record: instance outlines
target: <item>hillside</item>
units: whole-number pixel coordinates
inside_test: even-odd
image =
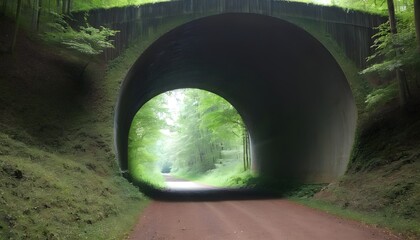
[[[20,31],[16,51],[12,54],[2,51],[0,55],[0,226],[1,239],[92,239],[120,239],[129,231],[146,199],[137,190],[120,176],[112,149],[112,101],[103,97],[108,93],[105,87],[105,64],[99,61],[90,64],[87,72],[81,76],[85,60],[78,56],[60,49],[47,47]],[[2,19],[0,23],[1,34],[0,45],[2,50],[8,48],[13,27],[13,22]]]
[[[344,210],[356,211],[358,213],[362,213],[363,217],[356,217],[356,219],[372,224],[390,228],[397,232],[401,232],[411,239],[418,239],[420,233],[420,115],[417,108],[411,113],[402,112],[395,107],[387,108],[382,107],[377,114],[372,114],[365,124],[359,127],[359,135],[354,147],[352,158],[345,176],[331,184],[315,195],[315,199],[330,203]]]

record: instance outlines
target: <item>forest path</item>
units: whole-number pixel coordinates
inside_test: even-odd
[[[342,219],[317,210],[312,209],[284,199],[260,199],[258,200],[188,201],[153,201],[142,214],[129,239],[144,240],[158,239],[163,240],[171,239],[190,240],[254,240],[258,239],[271,240],[327,240],[383,240],[387,239],[391,240],[400,239],[380,229],[367,226],[357,222]],[[172,182],[187,182],[182,180],[167,178]],[[201,187],[206,187],[199,184],[196,184]]]
[[[215,187],[208,186],[194,182],[193,182],[175,177],[168,173],[167,174],[163,174],[165,181],[167,190],[172,191],[195,191],[200,190],[200,191],[204,190],[208,190],[215,189]]]

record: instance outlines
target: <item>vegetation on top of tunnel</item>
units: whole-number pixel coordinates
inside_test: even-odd
[[[129,164],[131,173],[136,179],[162,188],[163,180],[160,172],[186,177],[205,177],[208,181],[212,181],[216,185],[241,185],[245,184],[237,179],[249,170],[250,166],[249,141],[247,132],[241,118],[233,106],[217,95],[197,89],[182,89],[164,93],[147,102],[134,117],[129,134]],[[219,177],[225,174],[224,178]]]
[[[382,14],[387,14],[387,7],[386,0],[381,1],[373,0],[362,0],[364,1],[356,0],[294,0],[292,1],[300,2],[316,4],[330,6],[335,6],[351,10],[357,10],[367,12]],[[412,1],[400,0],[394,0],[396,7],[397,12],[402,13],[407,11],[413,8],[413,4]]]
[[[69,25],[64,15],[52,14],[53,18],[51,22],[47,24],[48,26],[47,30],[41,34],[42,39],[50,44],[58,45],[81,53],[85,55],[96,55],[102,53],[104,49],[110,48],[114,48],[112,41],[110,38],[115,36],[118,31],[112,30],[103,26],[98,28],[91,26],[87,21],[87,16],[85,16],[83,25],[76,29]]]

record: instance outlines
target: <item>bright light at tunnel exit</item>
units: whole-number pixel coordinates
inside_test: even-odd
[[[331,0],[316,0],[315,3],[326,5],[331,5]]]
[[[210,185],[222,187],[232,187],[227,185],[229,180],[250,170],[251,166],[249,136],[241,117],[234,107],[228,101],[213,93],[197,89],[180,89],[163,93],[152,99],[143,106],[134,117],[129,136],[129,166],[134,178],[141,180],[158,187],[173,190],[188,190],[209,189],[209,187],[194,183],[180,180],[192,174]]]

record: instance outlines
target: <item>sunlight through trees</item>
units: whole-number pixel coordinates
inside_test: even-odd
[[[186,177],[196,177],[206,175],[217,175],[222,174],[226,179],[250,170],[249,136],[243,121],[235,108],[222,98],[212,93],[195,89],[182,89],[167,92],[152,99],[141,108],[133,120],[129,136],[129,157],[130,171],[140,180],[153,185],[162,187],[163,179],[160,172],[169,173]]]

